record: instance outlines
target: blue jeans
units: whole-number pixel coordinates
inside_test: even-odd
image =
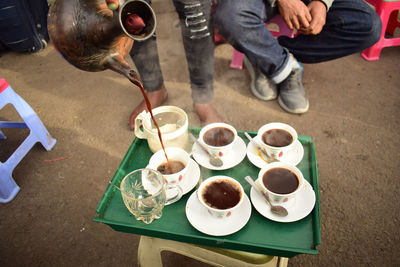
[[[363,0],[335,0],[327,13],[326,23],[319,35],[299,35],[293,39],[287,36],[281,36],[277,39],[272,36],[265,26],[266,22],[278,13],[278,7],[273,8],[264,0],[219,0],[214,20],[219,31],[235,49],[245,54],[254,67],[258,68],[268,77],[277,83],[274,79],[288,67],[288,58],[290,51],[298,61],[306,63],[316,63],[331,60],[362,51],[376,43],[379,39],[382,25],[380,19],[374,10]],[[311,1],[302,0],[306,5]]]
[[[174,5],[178,14],[180,23],[183,43],[189,71],[192,93],[192,98],[195,103],[210,103],[213,97],[214,52],[213,31],[213,23],[211,13],[211,0],[173,0]],[[142,42],[135,42],[130,54],[137,68],[143,83],[144,87],[147,91],[155,91],[161,88],[163,80],[158,54],[156,37],[154,36]]]

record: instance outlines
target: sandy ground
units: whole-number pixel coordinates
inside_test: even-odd
[[[33,107],[57,142],[54,148],[48,152],[37,143],[14,170],[13,177],[22,190],[12,202],[0,205],[0,266],[135,266],[137,262],[137,248],[139,236],[117,232],[105,225],[93,222],[96,213],[95,209],[113,175],[134,137],[127,124],[130,112],[142,99],[140,92],[123,77],[111,71],[95,73],[83,72],[66,63],[51,45],[37,54],[3,53],[0,58],[0,77],[7,79],[13,88]],[[400,47],[384,48],[379,61],[367,62],[358,54],[316,65],[305,65],[304,84],[310,100],[310,111],[303,115],[292,115],[283,111],[275,101],[265,102],[255,99],[249,89],[249,76],[246,70],[231,69],[229,66],[232,48],[224,43],[215,49],[215,103],[218,111],[226,121],[240,130],[256,130],[266,122],[279,121],[288,123],[296,128],[299,134],[311,136],[316,146],[319,176],[322,230],[322,239],[318,255],[299,255],[289,260],[289,266],[399,266],[399,197],[400,145],[399,141],[400,79],[398,69],[400,61]],[[166,104],[179,106],[188,113],[191,126],[199,126],[199,122],[192,110],[187,68],[176,15],[171,4],[164,1],[156,1],[154,7],[159,20],[158,29],[159,48],[164,77],[170,96]],[[27,130],[5,129],[7,140],[0,140],[0,159],[3,163],[26,136]],[[164,256],[164,266],[205,266],[200,262],[167,252]],[[0,111],[0,120],[19,119],[15,111],[10,104]],[[68,157],[62,160],[49,162],[45,160]]]

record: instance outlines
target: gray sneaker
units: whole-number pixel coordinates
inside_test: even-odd
[[[250,87],[252,93],[258,98],[262,100],[268,101],[269,100],[276,99],[278,94],[277,93],[277,88],[276,84],[272,83],[260,70],[254,68],[245,55],[243,61],[243,62],[249,73],[251,78],[251,82]]]
[[[307,112],[309,108],[309,103],[302,83],[303,73],[303,67],[298,63],[298,67],[293,68],[291,72],[287,78],[279,84],[279,93],[278,102],[282,108],[288,112],[292,113],[296,113],[298,114]]]

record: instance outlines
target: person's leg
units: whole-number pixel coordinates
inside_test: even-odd
[[[290,68],[286,66],[289,60],[289,55],[288,51],[284,49],[272,35],[266,27],[265,22],[272,18],[277,11],[271,7],[267,6],[265,1],[261,0],[226,0],[219,1],[216,7],[215,24],[219,31],[235,49],[245,54],[254,68],[260,69],[266,76],[275,81],[275,83],[280,83],[285,77],[277,77],[287,75]]]
[[[280,44],[291,52],[300,62],[309,63],[314,63],[326,61],[346,56],[355,53],[360,52],[376,43],[380,37],[382,24],[379,17],[373,9],[363,0],[335,0],[327,13],[326,22],[320,34],[316,35],[299,35],[293,39],[286,36],[280,36],[278,39]]]
[[[154,35],[144,41],[135,41],[131,50],[130,55],[139,73],[144,89],[152,107],[153,108],[160,106],[167,100],[168,94],[165,87],[159,59],[156,35]],[[130,115],[129,124],[130,129],[134,129],[135,118],[136,118],[138,114],[147,109],[145,100],[143,99],[135,108]],[[150,4],[151,4],[151,0],[145,0]]]
[[[281,35],[278,39],[280,44],[291,52],[301,62],[310,63],[314,63],[331,60],[359,52],[371,46],[379,40],[381,29],[381,21],[373,9],[366,3],[362,0],[335,0],[332,5],[327,14],[326,23],[319,35],[300,35],[295,38],[290,38]],[[297,106],[299,97],[293,95],[292,87],[302,87],[302,79],[303,71],[296,71],[279,86],[279,94],[278,101],[281,107],[289,112],[302,113],[305,109],[298,109],[293,107]],[[309,0],[303,1],[307,4]],[[298,91],[303,93],[303,90]]]
[[[272,37],[265,27],[265,22],[273,16],[272,8],[267,10],[263,2],[258,0],[252,1],[219,1],[216,6],[215,21],[216,27],[219,31],[235,49],[245,54],[243,62],[251,78],[250,87],[250,91],[258,98],[266,101],[275,99],[277,96],[277,86],[266,77],[260,67],[265,66],[269,74],[274,73],[285,60],[286,54]],[[269,55],[262,53],[264,49],[259,48],[260,45],[272,48],[276,52],[277,57],[270,57]],[[267,64],[263,63],[262,56],[268,58]],[[259,42],[257,36],[267,36],[260,40],[261,44]]]
[[[261,93],[259,98],[266,100],[273,99],[276,94],[265,78],[260,76],[259,70],[263,73],[275,84],[285,91],[281,98],[285,98],[286,105],[282,105],[283,101],[280,101],[281,106],[288,112],[297,113],[303,113],[307,111],[309,104],[302,83],[302,69],[295,58],[289,54],[288,50],[282,47],[265,26],[265,22],[271,18],[276,14],[277,10],[269,6],[268,2],[261,0],[226,0],[218,2],[216,9],[215,23],[219,31],[234,48],[245,54],[251,64],[248,63],[250,75],[252,70],[258,78],[252,80],[252,84],[259,85],[265,85],[263,90],[257,89]],[[263,80],[262,84],[259,80]]]
[[[159,60],[156,37],[153,36],[142,42],[135,41],[130,53],[132,59],[135,64],[141,78],[143,85],[152,107],[153,108],[160,106],[167,100],[168,94],[166,88],[165,88]],[[130,116],[129,123],[130,129],[134,128],[135,119],[139,113],[148,109],[144,100],[139,103],[139,104],[132,112]]]
[[[189,70],[194,109],[203,125],[213,122],[221,121],[212,104],[213,94],[214,55],[213,28],[213,23],[211,15],[211,0],[174,0],[174,5],[179,16],[183,42],[184,47]]]

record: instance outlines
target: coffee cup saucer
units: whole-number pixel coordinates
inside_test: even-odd
[[[181,182],[179,184],[182,190],[182,195],[186,194],[192,190],[197,184],[200,178],[201,173],[199,165],[192,159],[190,159],[188,169],[183,177]]]
[[[211,165],[209,161],[209,155],[196,143],[193,144],[192,151],[193,158],[195,159],[198,164],[208,169],[215,170],[225,170],[233,167],[239,164],[243,160],[246,155],[246,145],[244,141],[238,135],[234,142],[232,147],[232,151],[227,155],[222,158],[223,162],[223,165],[219,167]]]
[[[251,202],[255,208],[260,214],[269,219],[278,222],[294,222],[302,219],[311,213],[314,207],[316,200],[315,192],[312,187],[308,181],[304,180],[304,184],[302,189],[298,192],[293,202],[291,203],[281,204],[287,209],[289,214],[287,216],[283,217],[276,215],[271,212],[269,207],[265,200],[255,189],[251,188],[250,193]]]
[[[199,165],[192,159],[190,159],[190,161],[187,172],[186,173],[180,184],[181,188],[182,188],[183,194],[186,194],[192,190],[197,184],[200,178],[200,174],[201,174]]]
[[[282,157],[279,161],[290,164],[295,166],[300,163],[303,157],[304,153],[304,149],[302,145],[299,140],[296,140],[293,145],[293,148],[284,155]],[[247,156],[251,163],[258,167],[258,168],[262,168],[269,163],[262,157],[261,153],[257,148],[252,142],[249,142],[246,151]]]
[[[229,217],[223,218],[217,218],[211,215],[206,208],[202,206],[197,196],[197,192],[195,190],[189,198],[186,204],[186,216],[191,225],[196,229],[201,232],[208,235],[215,236],[224,236],[232,234],[238,231],[244,227],[247,223],[250,218],[252,209],[250,201],[247,195],[244,193],[244,198],[242,203]]]

